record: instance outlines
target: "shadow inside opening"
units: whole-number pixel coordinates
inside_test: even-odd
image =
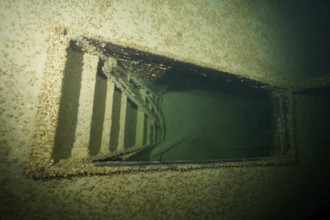
[[[165,119],[166,127],[166,135],[165,139],[155,147],[141,152],[130,158],[129,161],[153,161],[166,162],[189,161],[198,162],[212,160],[252,158],[269,157],[272,149],[272,105],[267,91],[260,89],[248,87],[243,82],[234,86],[229,82],[224,80],[216,80],[200,75],[180,71],[175,69],[170,71],[149,87],[162,96],[162,108]]]

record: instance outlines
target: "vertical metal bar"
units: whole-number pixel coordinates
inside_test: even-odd
[[[157,125],[155,125],[155,133],[154,131],[155,135],[154,133],[155,139],[155,143],[158,143],[158,140],[159,136],[158,138],[159,130]]]
[[[120,124],[120,120],[121,102],[122,93],[115,85],[113,95],[112,113],[111,120],[110,139],[110,147],[109,145],[110,151],[116,151],[118,146],[119,128]]]
[[[156,143],[156,127],[154,121],[152,127],[151,142],[152,144]]]
[[[89,153],[89,146],[91,124],[93,109],[94,88],[95,86],[97,69],[98,65],[98,57],[93,55],[88,54],[84,54],[83,61],[83,67],[81,81],[81,87],[79,101],[79,105],[77,119],[77,126],[75,134],[75,141],[73,145],[73,148],[71,152],[71,157],[76,158],[84,158],[88,157]]]
[[[124,93],[122,93],[121,96],[121,104],[120,111],[119,128],[118,143],[117,150],[120,151],[124,151],[125,149],[125,130],[127,110],[127,95]]]
[[[107,80],[107,91],[105,109],[105,115],[103,125],[103,129],[101,147],[99,155],[100,154],[106,154],[109,152],[110,148],[110,137],[112,125],[112,114],[113,110],[114,90],[115,86],[114,84],[111,80]]]
[[[93,107],[93,111],[91,124],[89,148],[89,154],[91,155],[95,155],[99,153],[101,148],[102,140],[103,126],[105,118],[106,100],[108,90],[107,87],[108,87],[107,83],[108,83],[102,72],[101,67],[102,63],[99,63],[97,77],[96,75],[96,80],[94,94]]]
[[[149,118],[147,121],[147,130],[146,134],[147,132],[146,137],[147,143],[146,144],[148,145],[152,143],[151,140],[152,127]]]
[[[126,121],[125,130],[126,128],[125,135],[125,145],[126,149],[131,147],[135,146],[136,131],[137,117],[138,107],[133,101],[128,98],[127,108],[126,117]]]
[[[157,142],[163,141],[162,140],[162,131],[161,127],[158,127],[158,138]]]
[[[135,146],[143,146],[143,142],[144,128],[144,112],[143,112],[139,110],[138,111],[137,116],[136,131]]]

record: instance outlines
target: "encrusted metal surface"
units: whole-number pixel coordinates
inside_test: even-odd
[[[74,0],[52,1],[32,1],[4,0],[0,3],[0,137],[0,179],[1,217],[8,219],[126,219],[134,218],[145,219],[256,219],[305,219],[312,204],[325,204],[314,199],[324,189],[328,189],[329,145],[329,114],[326,97],[296,94],[295,111],[299,150],[299,163],[295,166],[279,166],[228,167],[220,169],[204,169],[187,172],[168,171],[142,172],[88,177],[35,180],[23,174],[30,161],[30,143],[37,123],[45,132],[34,137],[47,147],[44,136],[53,129],[36,117],[39,104],[38,96],[42,79],[47,66],[57,62],[56,57],[45,66],[49,31],[60,24],[79,31],[83,37],[85,30],[94,36],[101,36],[118,44],[132,47],[242,76],[283,85],[298,81],[323,73],[317,67],[321,56],[328,63],[323,48],[328,36],[310,37],[330,29],[323,25],[330,19],[314,19],[310,5],[323,9],[323,15],[328,15],[328,8],[323,6],[322,2],[306,1],[289,4],[285,1],[247,1],[243,0],[225,1],[164,1],[152,0],[130,1],[78,1]],[[54,121],[51,105],[44,93],[41,97],[42,106],[50,109],[48,120]],[[58,83],[43,85],[42,90],[47,90],[51,96],[57,96],[52,88],[56,88]],[[43,156],[42,151],[35,156]]]

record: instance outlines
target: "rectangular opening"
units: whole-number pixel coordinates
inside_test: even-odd
[[[275,165],[296,163],[296,151],[294,129],[294,102],[292,91],[218,71],[178,61],[130,48],[124,47],[100,40],[82,37],[76,37],[74,32],[58,28],[52,36],[45,71],[45,77],[37,120],[37,129],[32,144],[32,158],[28,173],[35,177],[44,177],[95,174],[103,174],[143,170],[158,170],[171,169],[180,170],[230,166]]]

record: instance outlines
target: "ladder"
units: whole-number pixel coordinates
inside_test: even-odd
[[[68,54],[63,78],[61,98],[54,147],[52,157],[55,162],[64,159],[82,159],[92,157],[93,161],[124,160],[143,150],[154,146],[164,139],[165,133],[165,122],[161,108],[161,98],[155,93],[144,85],[134,74],[134,73],[121,65],[120,60],[112,56],[106,56],[98,50],[90,51],[90,44],[79,43],[80,47],[78,51],[76,46],[70,47],[67,52]]]

